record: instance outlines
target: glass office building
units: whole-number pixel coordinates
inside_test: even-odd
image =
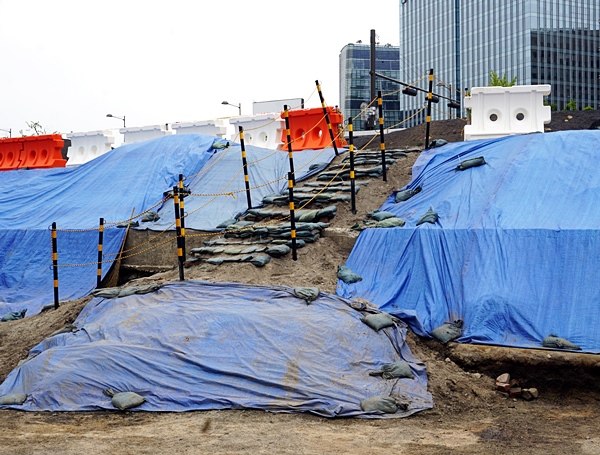
[[[340,74],[340,91],[339,95],[340,103],[339,107],[345,119],[353,118],[353,129],[357,131],[375,128],[379,129],[378,115],[369,117],[368,112],[364,110],[370,103],[370,44],[347,44],[341,51],[339,56]],[[384,128],[392,127],[400,122],[400,104],[397,84],[378,78],[376,82],[376,97],[379,89],[382,93],[382,104],[384,112]],[[376,72],[383,75],[397,80],[400,74],[399,53],[399,48],[391,45],[376,45]],[[378,105],[376,100],[371,106],[377,110]]]
[[[400,42],[401,80],[418,80],[427,74],[430,68],[434,69],[435,82],[434,91],[442,95],[455,97],[472,87],[489,85],[490,71],[494,71],[501,76],[506,74],[509,80],[516,76],[518,85],[551,84],[551,93],[546,102],[559,110],[563,109],[573,99],[578,110],[587,106],[600,109],[600,0],[508,0],[504,1],[456,0],[401,0],[399,7],[400,15]],[[424,96],[401,98],[401,109],[408,115],[418,112],[423,106]],[[441,119],[464,113],[449,109],[445,103],[440,102],[433,111],[432,118]],[[421,123],[426,118],[421,111],[413,123]],[[426,88],[427,78],[423,78],[420,87]]]

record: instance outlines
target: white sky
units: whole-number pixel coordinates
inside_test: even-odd
[[[308,107],[321,106],[317,93],[309,99],[319,79],[327,105],[339,105],[339,53],[344,45],[361,40],[368,45],[371,29],[375,29],[381,44],[397,45],[399,38],[399,0],[218,0],[214,1],[188,0],[0,0],[0,129],[13,129],[13,137],[31,121],[37,121],[49,132],[78,132],[122,127],[122,121],[105,117],[107,113],[126,118],[128,127],[208,119],[238,115],[236,108],[220,104],[225,100],[233,104],[241,103],[243,116],[252,114],[252,102],[292,98],[305,98]],[[0,130],[0,137],[8,136]]]

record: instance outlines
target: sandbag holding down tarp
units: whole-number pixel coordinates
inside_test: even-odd
[[[108,299],[95,298],[88,303],[74,323],[79,330],[50,337],[31,350],[29,359],[10,373],[0,388],[0,396],[12,393],[25,393],[32,398],[10,408],[33,411],[69,411],[114,410],[113,402],[102,392],[110,388],[116,391],[134,392],[145,400],[139,407],[132,407],[130,411],[178,411],[224,409],[262,409],[274,412],[308,412],[326,417],[347,416],[382,417],[378,414],[366,414],[361,408],[361,401],[372,396],[391,396],[409,402],[408,407],[388,416],[401,417],[432,407],[424,365],[413,356],[404,341],[407,328],[401,323],[378,333],[361,322],[362,313],[353,302],[322,292],[308,305],[290,287],[183,281],[166,284],[153,293]],[[414,372],[415,379],[401,378],[391,381],[369,375],[369,371],[380,369],[382,364],[406,361]]]

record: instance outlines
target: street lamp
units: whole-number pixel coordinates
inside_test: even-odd
[[[239,111],[239,116],[241,116],[241,102],[239,105],[228,103],[230,102],[224,101],[221,103],[224,105],[229,105],[235,107],[237,107]]]
[[[116,118],[122,120],[123,120],[123,126],[125,129],[126,125],[125,116],[121,117],[118,117],[111,114],[107,114],[106,117],[112,118]]]
[[[0,131],[8,132],[9,134],[9,138],[13,137],[12,136],[12,129],[7,130],[5,129],[0,129]]]

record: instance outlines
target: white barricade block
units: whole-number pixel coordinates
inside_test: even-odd
[[[285,122],[281,117],[281,113],[268,113],[249,116],[234,117],[229,120],[236,130],[230,139],[239,142],[237,135],[239,131],[239,126],[242,126],[244,130],[244,141],[245,145],[250,145],[268,149],[278,150],[283,146],[282,137],[285,131]]]
[[[551,107],[543,105],[543,97],[550,94],[551,85],[524,85],[509,87],[473,87],[470,96],[464,98],[464,106],[471,109],[471,124],[464,127],[464,140],[489,139],[512,135],[536,132],[544,132],[544,124],[549,123],[551,119]]]
[[[107,130],[72,133],[67,134],[66,137],[72,141],[67,153],[68,160],[66,166],[69,167],[78,166],[94,159],[110,151],[115,143],[115,138],[111,130]]]
[[[124,135],[124,143],[129,144],[148,140],[174,134],[174,132],[170,129],[168,124],[162,124],[158,125],[152,125],[140,127],[132,127],[122,128],[118,131]]]
[[[171,124],[172,129],[176,130],[176,134],[200,134],[212,136],[217,136],[223,138],[227,135],[228,123],[223,119],[214,119],[216,120],[211,120],[180,123],[175,123]]]

